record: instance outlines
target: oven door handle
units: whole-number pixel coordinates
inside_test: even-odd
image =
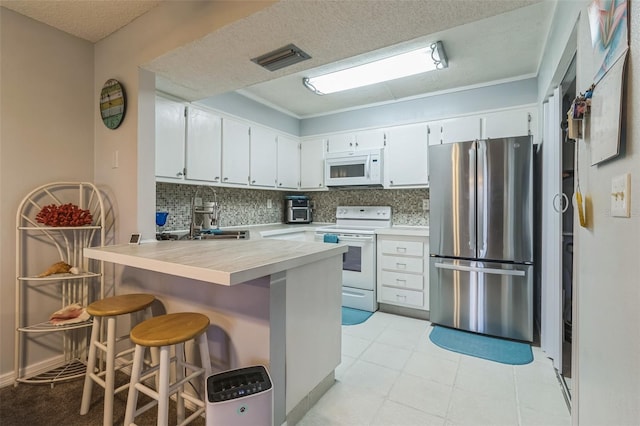
[[[375,237],[373,236],[344,236],[340,234],[336,234],[338,235],[338,241],[341,242],[345,241],[362,242],[373,242]]]

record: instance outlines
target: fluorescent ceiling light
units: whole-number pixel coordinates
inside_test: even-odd
[[[447,67],[447,60],[441,42],[438,41],[427,47],[346,69],[315,77],[303,78],[303,84],[310,90],[319,95],[332,93],[400,78]]]

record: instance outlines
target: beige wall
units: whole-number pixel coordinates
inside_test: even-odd
[[[155,89],[155,76],[140,67],[160,55],[201,37],[221,27],[270,5],[273,1],[231,1],[226,2],[168,2],[137,19],[126,27],[94,45],[27,18],[4,8],[0,8],[1,30],[1,106],[0,184],[2,204],[0,208],[0,275],[2,285],[0,295],[0,339],[3,343],[0,355],[0,384],[12,378],[14,352],[15,214],[21,199],[32,189],[44,183],[62,180],[85,180],[94,182],[109,195],[107,202],[113,206],[115,221],[113,242],[125,241],[130,232],[142,231],[147,239],[155,234],[154,129],[153,93]],[[127,91],[128,108],[123,124],[116,130],[106,129],[99,116],[97,100],[103,83],[110,78],[119,79]],[[114,168],[113,157],[118,150],[119,166]],[[43,353],[40,359],[45,359],[52,354]],[[38,307],[52,311],[58,308]]]
[[[640,305],[640,2],[632,1],[630,5],[630,50],[628,58],[626,96],[623,106],[626,117],[623,134],[626,129],[626,142],[622,155],[602,164],[591,166],[591,148],[596,141],[589,139],[579,141],[579,174],[581,189],[590,201],[588,211],[590,226],[585,230],[575,221],[575,271],[574,284],[577,300],[577,321],[578,333],[573,335],[578,354],[577,374],[578,384],[577,392],[578,404],[574,424],[587,425],[637,425],[640,420]],[[580,19],[578,33],[577,91],[584,92],[593,81],[593,58],[585,5]],[[611,177],[631,172],[631,218],[614,218],[610,213]]]
[[[166,2],[95,45],[95,82],[103,82],[110,78],[117,78],[124,84],[127,92],[128,106],[127,116],[120,128],[113,131],[105,128],[99,120],[95,121],[95,147],[96,153],[95,182],[108,187],[113,195],[113,201],[116,206],[116,241],[127,241],[131,232],[141,232],[144,238],[155,238],[155,184],[154,99],[152,95],[155,88],[154,74],[140,70],[146,64],[157,57],[270,5],[273,1],[225,1],[219,2]],[[113,168],[112,161],[115,151],[118,151],[119,168]],[[94,87],[94,97],[99,94],[99,84]]]
[[[28,192],[45,183],[59,181],[93,181],[94,125],[94,77],[92,44],[27,18],[4,8],[0,8],[1,69],[0,82],[0,200],[0,340],[0,377],[13,371],[14,346],[15,266],[15,217],[19,204]],[[59,305],[35,307],[52,312],[59,309]],[[52,355],[47,353],[42,353],[41,360]]]

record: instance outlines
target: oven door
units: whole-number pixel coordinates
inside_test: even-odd
[[[377,311],[376,275],[375,235],[363,235],[321,231],[316,233],[315,241],[323,241],[325,234],[338,235],[338,243],[348,244],[348,251],[343,254],[342,295],[342,306],[373,312]]]
[[[376,264],[375,247],[375,235],[346,234],[337,232],[331,232],[330,234],[337,235],[339,243],[348,244],[348,251],[343,254],[343,286],[358,288],[368,290],[374,290],[376,286],[375,279]],[[323,241],[324,233],[316,233],[316,241]]]

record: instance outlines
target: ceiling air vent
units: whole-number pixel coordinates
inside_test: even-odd
[[[293,44],[290,44],[286,46],[253,59],[251,61],[271,71],[277,70],[311,58],[311,56],[304,52]]]

